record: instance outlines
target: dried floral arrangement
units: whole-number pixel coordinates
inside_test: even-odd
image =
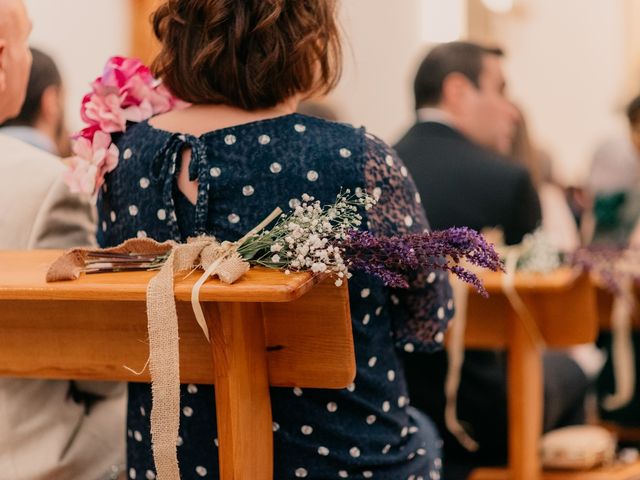
[[[434,270],[447,271],[473,286],[481,294],[486,295],[479,276],[461,263],[493,271],[502,270],[502,264],[494,248],[477,232],[466,227],[388,237],[378,237],[367,231],[359,230],[362,220],[359,210],[372,208],[376,199],[359,188],[355,193],[347,190],[338,194],[334,203],[325,206],[309,195],[304,194],[298,206],[288,213],[279,212],[273,227],[261,230],[238,243],[233,250],[241,259],[253,265],[282,269],[286,273],[301,271],[333,274],[337,287],[355,271],[365,272],[381,280],[385,285],[395,288],[409,288],[409,277],[421,270]],[[168,254],[150,255],[144,253],[118,254],[93,251],[86,257],[85,272],[92,273],[160,268]]]

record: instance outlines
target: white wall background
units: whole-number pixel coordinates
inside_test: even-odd
[[[336,108],[341,118],[357,126],[365,125],[369,131],[392,143],[414,122],[413,78],[420,62],[428,50],[427,39],[453,40],[457,34],[463,33],[464,13],[461,0],[342,0],[341,22],[344,30],[344,45],[345,67],[342,82],[329,99],[332,106]]]
[[[33,25],[31,44],[51,55],[59,66],[67,91],[67,118],[70,129],[74,131],[82,127],[79,115],[80,104],[83,97],[89,90],[88,84],[99,75],[107,58],[116,54],[127,54],[129,47],[130,14],[127,0],[25,0]]]
[[[630,21],[624,18],[624,0],[519,0],[525,13],[496,16],[493,22],[494,33],[510,55],[506,64],[512,96],[524,107],[536,138],[554,157],[556,170],[562,180],[573,183],[581,181],[588,167],[588,161],[595,145],[607,136],[625,133],[621,107],[624,103],[625,55],[625,27]],[[439,25],[460,24],[452,15],[464,15],[457,0],[342,0],[342,21],[346,35],[345,50],[346,65],[343,81],[330,100],[343,119],[357,125],[363,125],[389,142],[394,142],[413,121],[412,79],[420,60],[427,50],[428,29]],[[68,118],[72,130],[80,126],[78,107],[89,82],[98,75],[106,58],[111,55],[128,51],[130,16],[127,0],[26,0],[34,25],[32,44],[52,54],[59,64],[68,87]]]

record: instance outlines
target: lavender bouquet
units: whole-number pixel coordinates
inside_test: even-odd
[[[357,230],[362,221],[359,209],[369,210],[376,203],[375,198],[358,188],[353,194],[348,189],[338,195],[334,204],[321,206],[319,201],[308,195],[303,195],[302,200],[291,213],[281,215],[272,229],[265,230],[250,238],[237,249],[238,254],[250,263],[272,268],[284,269],[285,273],[307,270],[332,273],[337,277],[335,282],[338,287],[351,275],[350,271],[361,271],[379,278],[385,285],[395,288],[408,288],[410,278],[418,272],[437,270],[450,272],[473,286],[483,295],[487,295],[478,276],[461,264],[464,260],[467,264],[494,271],[502,270],[502,264],[494,248],[477,232],[467,227],[389,237],[378,237],[367,231]]]

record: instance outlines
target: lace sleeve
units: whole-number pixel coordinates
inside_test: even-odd
[[[419,194],[411,176],[393,149],[372,135],[366,134],[364,151],[366,156],[365,173],[367,188],[378,200],[377,205],[368,212],[367,227],[373,234],[389,236],[428,231],[429,227]],[[411,280],[409,289],[395,289],[390,292],[395,331],[396,346],[409,352],[416,351],[432,351],[441,348],[447,325],[453,314],[453,300],[446,273],[425,271],[415,275]]]

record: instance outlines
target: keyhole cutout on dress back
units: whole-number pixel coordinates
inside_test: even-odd
[[[192,181],[189,178],[189,168],[191,160],[191,148],[185,148],[182,152],[182,162],[177,181],[178,188],[189,201],[194,205],[197,203],[198,189],[198,180]]]

